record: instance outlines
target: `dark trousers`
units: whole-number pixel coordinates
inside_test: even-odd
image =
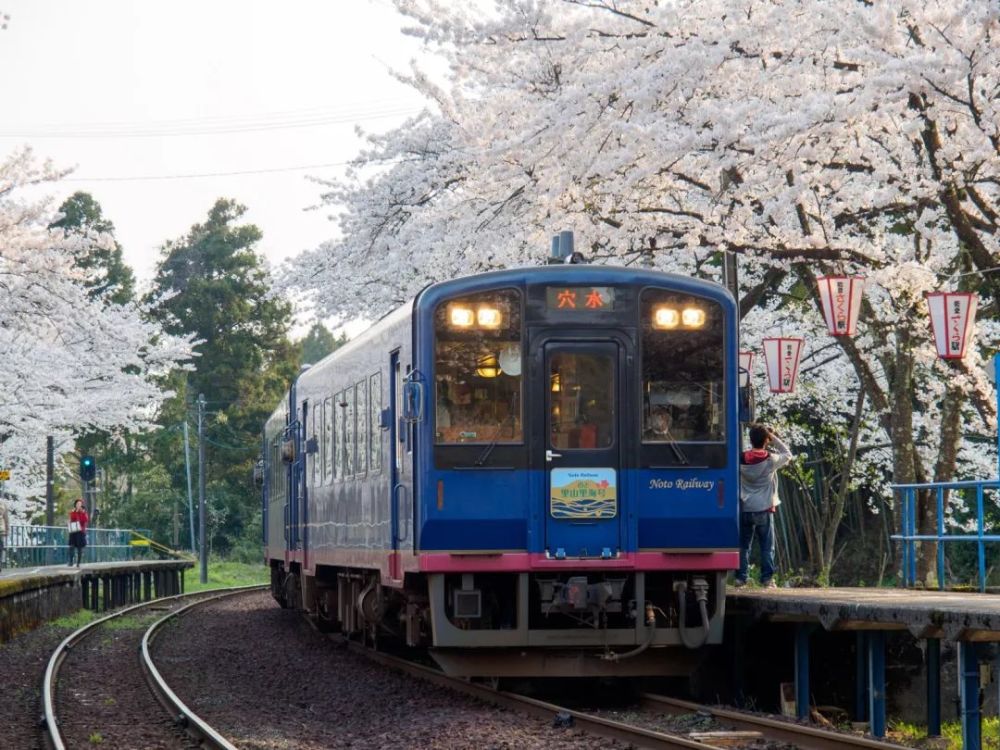
[[[76,552],[76,564],[79,565],[82,561],[83,552],[86,546],[86,541],[85,532],[80,531],[78,532],[71,532],[69,540],[69,564],[74,565],[74,552]]]
[[[748,574],[750,551],[754,537],[757,537],[761,559],[761,583],[765,584],[772,579],[775,571],[775,552],[774,513],[769,511],[760,512],[742,512],[740,519],[740,566],[736,576],[736,580],[746,582]]]

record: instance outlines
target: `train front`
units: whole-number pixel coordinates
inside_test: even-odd
[[[449,674],[480,676],[684,674],[698,662],[700,646],[722,641],[726,572],[738,566],[738,449],[736,308],[731,295],[717,284],[656,272],[607,267],[562,265],[499,272],[434,285],[416,299],[416,379],[424,383],[427,406],[416,428],[419,485],[415,547],[426,582],[435,658]]]

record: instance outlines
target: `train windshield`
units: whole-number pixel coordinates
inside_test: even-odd
[[[724,440],[724,353],[723,348],[724,318],[721,306],[712,300],[655,289],[646,289],[641,296],[642,343],[643,441],[647,443],[698,442],[717,442]]]
[[[437,444],[488,443],[522,443],[522,328],[521,295],[518,290],[508,289],[465,296],[439,304],[435,314],[435,435]]]

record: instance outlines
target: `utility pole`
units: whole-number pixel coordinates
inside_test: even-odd
[[[88,480],[83,480],[83,492],[84,506],[89,518],[93,516],[93,502],[90,490],[91,482]]]
[[[724,250],[724,262],[723,271],[724,283],[735,299],[737,304],[737,309],[739,309],[740,298],[739,293],[737,255],[734,251],[728,250]]]
[[[994,354],[994,377],[995,389],[997,394],[998,422],[998,434],[997,438],[998,452],[998,477],[1000,477],[1000,353]]]
[[[175,493],[174,495],[172,521],[172,545],[176,550],[179,546],[179,501]]]
[[[54,526],[54,437],[49,435],[46,439],[46,525],[50,527]]]
[[[737,254],[731,250],[723,250],[723,282],[732,295],[736,304],[737,349],[739,350],[742,344],[740,314],[740,304]],[[744,440],[742,426],[738,433],[738,449],[741,456],[743,452]],[[748,377],[747,387],[752,388]]]
[[[185,460],[187,487],[188,510],[190,529],[190,544],[191,552],[195,553],[196,549],[195,526],[194,518],[192,484],[191,468],[189,444],[189,433],[188,424],[185,417],[183,428]]]
[[[206,526],[205,481],[206,474],[205,459],[204,425],[205,399],[203,394],[199,394],[197,403],[198,407],[199,477],[199,521],[200,525],[199,534],[200,560],[200,583],[207,583],[207,559]]]
[[[46,441],[46,531],[46,564],[53,564],[54,542],[52,537],[54,524],[54,436],[47,436]]]

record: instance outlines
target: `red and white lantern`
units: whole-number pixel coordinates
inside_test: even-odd
[[[774,393],[789,393],[794,392],[802,346],[805,340],[801,338],[766,338],[762,341],[770,391]]]
[[[865,281],[863,277],[826,276],[817,278],[823,311],[828,331],[832,336],[851,336],[855,335]]]
[[[739,375],[738,380],[741,387],[750,385],[751,375],[754,357],[753,351],[745,350],[740,350],[738,355],[739,371]]]
[[[972,293],[948,292],[933,292],[926,294],[937,352],[940,357],[946,359],[960,359],[964,357],[974,321],[977,304],[977,296]]]

